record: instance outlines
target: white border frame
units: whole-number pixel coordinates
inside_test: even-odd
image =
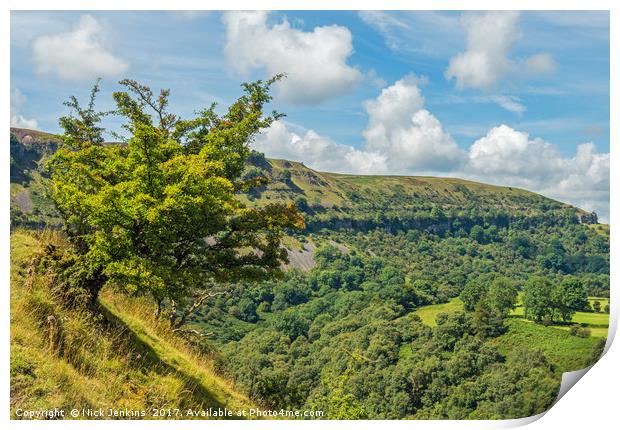
[[[114,421],[116,428],[131,428],[168,429],[173,425],[175,429],[190,429],[211,427],[228,429],[251,428],[262,429],[285,428],[291,426],[302,429],[315,429],[319,428],[340,429],[390,428],[397,429],[444,429],[448,428],[485,429],[513,427],[531,423],[529,428],[561,427],[565,429],[609,428],[611,422],[618,423],[617,396],[620,389],[620,370],[616,364],[620,361],[620,348],[616,345],[610,348],[618,323],[619,288],[614,282],[618,273],[617,258],[619,246],[616,241],[611,241],[611,310],[607,352],[582,380],[561,399],[545,414],[517,420],[487,421],[301,421],[174,421]],[[4,66],[2,70],[2,128],[7,131],[10,126],[9,116],[10,84],[10,55],[10,10],[246,10],[258,9],[281,10],[362,10],[366,9],[397,10],[610,10],[610,77],[620,77],[619,59],[620,49],[620,2],[612,0],[565,0],[561,2],[546,0],[505,0],[500,2],[489,0],[437,0],[433,1],[401,0],[368,1],[342,0],[336,5],[333,0],[296,1],[264,0],[260,2],[244,0],[212,0],[207,3],[196,0],[176,0],[172,3],[161,0],[122,0],[95,1],[91,0],[57,0],[53,2],[42,0],[9,0],[1,11],[0,30],[2,37],[1,52]],[[85,421],[10,421],[9,416],[9,347],[10,338],[9,293],[10,278],[9,271],[5,269],[2,279],[2,318],[0,330],[2,338],[1,355],[2,407],[0,419],[8,428],[84,429]],[[0,251],[3,265],[8,270],[10,264],[9,217],[9,170],[5,167],[1,199],[6,205],[1,217],[0,226],[5,241]],[[610,142],[619,142],[618,121],[614,122],[613,118],[620,119],[620,99],[618,79],[611,78],[610,89]],[[620,169],[614,169],[618,149],[610,143],[611,161],[611,188],[610,225],[618,223],[618,196],[614,194],[614,184],[618,182]],[[109,429],[110,421],[87,421],[86,427],[93,429]],[[2,166],[9,165],[9,145],[3,145],[1,153]]]

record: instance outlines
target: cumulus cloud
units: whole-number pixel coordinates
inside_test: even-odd
[[[23,95],[19,89],[15,87],[11,87],[10,96],[10,126],[13,127],[33,129],[38,129],[38,123],[36,119],[24,117],[21,113],[22,106],[23,106],[27,99],[25,95]]]
[[[362,72],[346,63],[353,50],[351,33],[347,28],[335,25],[315,27],[312,31],[308,32],[293,28],[285,18],[280,23],[273,25],[267,24],[268,12],[264,11],[243,12],[239,11],[224,12],[222,19],[226,29],[226,39],[225,52],[230,66],[238,72],[244,74],[253,69],[263,69],[269,77],[279,73],[285,73],[287,78],[277,84],[277,95],[282,100],[299,104],[317,104],[330,98],[349,93],[362,78]]]
[[[319,170],[354,173],[399,173],[449,171],[462,163],[465,159],[465,154],[443,128],[439,120],[424,108],[424,100],[417,85],[425,80],[412,76],[408,76],[382,90],[376,99],[369,100],[364,104],[368,115],[368,125],[363,134],[365,139],[362,149],[334,142],[312,130],[308,130],[301,134],[290,131],[286,124],[280,121],[276,123],[256,140],[254,147],[270,156],[303,161],[310,166]]]
[[[509,57],[510,50],[521,37],[521,33],[518,25],[519,13],[514,11],[494,11],[483,13],[467,13],[462,16],[461,22],[467,33],[467,50],[452,57],[445,72],[446,79],[455,79],[457,88],[489,89],[510,73],[521,72],[532,74],[549,73],[555,70],[556,65],[552,57],[548,54],[542,53],[536,54],[520,62],[514,60]]]
[[[462,175],[476,179],[497,184],[516,186],[539,192],[553,198],[571,203],[588,210],[596,208],[600,211],[604,218],[608,218],[609,204],[610,153],[599,153],[593,143],[585,143],[578,145],[576,153],[573,157],[564,157],[555,145],[538,138],[531,139],[527,133],[515,130],[505,124],[491,129],[486,135],[473,143],[468,152],[468,161]]]
[[[340,144],[320,135],[313,130],[306,130],[301,134],[290,131],[286,124],[282,121],[275,121],[268,130],[259,136],[252,144],[254,148],[274,158],[282,158],[297,161],[302,161],[307,165],[317,170],[344,173],[357,173],[361,174],[384,173],[388,171],[386,164],[386,156],[378,153],[360,150],[348,145]]]
[[[37,72],[43,74],[52,74],[66,80],[75,81],[87,80],[99,77],[112,77],[124,73],[128,68],[128,63],[110,52],[104,43],[104,31],[100,23],[92,15],[82,15],[71,31],[50,35],[46,35],[35,38],[32,44],[33,56]]]
[[[368,114],[368,125],[364,133],[366,150],[386,154],[390,171],[397,173],[416,171],[445,171],[457,167],[463,160],[464,154],[434,115],[424,108],[424,101],[418,86],[418,79],[412,76],[408,76],[385,88],[377,98],[366,102],[365,107]]]

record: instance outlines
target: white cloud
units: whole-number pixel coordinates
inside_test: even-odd
[[[457,15],[443,12],[429,11],[361,11],[357,14],[365,23],[373,28],[382,35],[388,48],[392,51],[421,54],[438,58],[449,55],[459,47],[462,37]],[[436,32],[439,27],[442,32]],[[427,36],[432,33],[432,37]]]
[[[372,69],[369,69],[365,76],[367,80],[369,80],[372,85],[379,88],[385,87],[388,83],[380,76],[379,76],[375,69],[371,68]]]
[[[489,95],[487,96],[478,96],[474,97],[474,101],[486,103],[494,103],[506,110],[512,112],[519,114],[519,115],[523,113],[527,110],[526,106],[522,104],[520,99],[518,97],[507,95]]]
[[[204,10],[177,10],[175,11],[171,11],[172,15],[178,19],[184,21],[192,20],[197,19],[208,17],[212,11]]]
[[[397,16],[392,15],[384,11],[374,11],[366,10],[359,12],[359,17],[369,25],[377,29],[384,36],[386,45],[392,50],[398,51],[402,49],[403,42],[398,33],[400,31],[411,32],[411,26],[407,21]]]
[[[514,11],[493,11],[484,13],[465,13],[462,17],[462,23],[467,33],[467,50],[452,57],[448,67],[445,72],[446,79],[455,79],[458,88],[489,89],[509,74],[521,71],[531,74],[549,73],[556,69],[555,62],[549,54],[540,53],[532,56],[521,62],[515,61],[508,56],[513,46],[522,37],[518,25],[519,13]]]
[[[368,125],[364,133],[365,143],[362,149],[336,143],[312,130],[299,134],[290,131],[284,122],[277,122],[255,141],[254,147],[272,157],[301,160],[311,167],[321,170],[354,173],[399,173],[449,171],[464,161],[465,155],[435,117],[424,108],[424,100],[419,90],[418,83],[424,79],[408,76],[383,89],[378,97],[365,103],[365,107],[368,114]]]
[[[604,217],[608,217],[609,199],[610,157],[609,153],[599,153],[593,143],[584,143],[579,145],[573,157],[564,157],[555,145],[538,138],[531,139],[527,133],[518,131],[505,125],[493,128],[483,137],[474,142],[469,149],[467,165],[463,172],[464,176],[492,183],[522,187],[562,201],[566,201],[586,209],[598,208]]]
[[[106,47],[103,39],[104,33],[101,25],[92,15],[83,15],[71,31],[50,35],[40,36],[34,39],[32,44],[33,54],[37,72],[43,74],[54,74],[65,80],[78,81],[104,77],[118,76],[128,69],[128,63],[124,60],[113,55]]]
[[[21,109],[27,99],[21,92],[17,87],[11,87],[10,98],[10,126],[12,127],[32,129],[38,129],[38,123],[36,119],[29,118],[25,118],[21,113]]]
[[[378,97],[365,103],[369,119],[364,135],[366,142],[364,149],[386,155],[390,171],[397,173],[416,171],[446,171],[459,165],[463,159],[463,153],[449,134],[445,131],[437,118],[424,108],[424,101],[418,86],[418,79],[412,76],[408,76],[385,88]]]
[[[307,165],[317,170],[344,173],[354,173],[367,174],[388,172],[385,155],[374,152],[370,152],[334,142],[312,130],[306,130],[302,135],[291,131],[283,121],[277,121],[253,142],[252,147],[274,158],[282,158],[297,161],[302,161]]]
[[[338,25],[316,27],[309,33],[292,27],[286,19],[276,25],[267,25],[268,11],[240,12],[225,12],[222,19],[226,29],[227,37],[225,51],[230,66],[239,73],[247,73],[253,69],[263,69],[269,77],[279,73],[286,73],[287,78],[276,85],[278,97],[288,102],[302,104],[317,104],[330,98],[349,93],[362,78],[362,73],[357,69],[348,65],[346,60],[353,52],[351,32],[346,28]]]

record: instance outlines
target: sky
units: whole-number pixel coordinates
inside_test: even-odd
[[[288,76],[275,86],[271,107],[287,115],[257,137],[251,145],[270,157],[293,159],[321,171],[364,174],[397,174],[460,177],[489,183],[525,188],[597,213],[604,223],[609,220],[609,48],[609,12],[578,12],[336,11],[273,11],[269,12],[139,11],[12,11],[11,16],[11,125],[59,133],[58,118],[68,112],[62,103],[72,94],[84,101],[97,77],[102,79],[98,105],[101,110],[113,108],[111,92],[119,90],[118,80],[128,77],[155,88],[171,89],[171,109],[185,118],[216,101],[222,110],[241,94],[240,83],[284,73]],[[110,117],[105,126],[118,131],[120,121]]]

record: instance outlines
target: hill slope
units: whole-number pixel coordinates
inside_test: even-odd
[[[243,196],[250,204],[276,200],[293,201],[307,214],[310,228],[325,227],[340,227],[370,229],[379,226],[398,230],[434,225],[439,228],[443,222],[458,219],[475,223],[486,218],[502,225],[518,219],[536,223],[540,217],[564,219],[573,217],[580,222],[597,223],[595,215],[571,206],[519,188],[495,186],[456,178],[409,176],[348,175],[313,171],[301,163],[284,160],[266,159],[256,153],[250,160],[251,165],[246,172],[246,176],[267,176],[270,180],[267,186]]]
[[[293,201],[305,213],[309,231],[325,228],[370,230],[379,227],[394,231],[415,228],[444,230],[457,219],[466,230],[475,224],[492,223],[500,227],[516,221],[528,224],[571,219],[588,224],[596,224],[597,220],[594,214],[522,189],[496,186],[453,178],[406,176],[375,176],[347,175],[314,171],[298,162],[265,158],[262,154],[254,153],[245,172],[246,178],[264,176],[269,178],[269,184],[238,197],[249,205],[271,201]],[[11,128],[11,217],[13,226],[40,227],[44,225],[58,225],[59,220],[45,194],[44,186],[45,176],[41,168],[42,161],[58,147],[59,137],[50,134],[31,130]]]
[[[233,411],[255,407],[247,398],[235,390],[230,382],[215,373],[210,360],[173,335],[151,317],[152,306],[143,300],[117,296],[113,291],[105,291],[99,300],[100,311],[106,317],[98,317],[88,311],[68,308],[59,303],[47,286],[48,280],[43,268],[36,268],[35,261],[44,243],[58,243],[58,238],[45,232],[42,236],[18,230],[11,235],[11,408],[13,415],[17,409],[29,410],[59,408],[68,411],[74,408],[104,409],[105,415],[110,408],[131,414],[145,410],[147,418],[157,418],[151,411],[178,408],[182,410],[161,418],[188,418],[184,411],[188,409],[228,408]],[[128,415],[135,418],[142,415]]]

